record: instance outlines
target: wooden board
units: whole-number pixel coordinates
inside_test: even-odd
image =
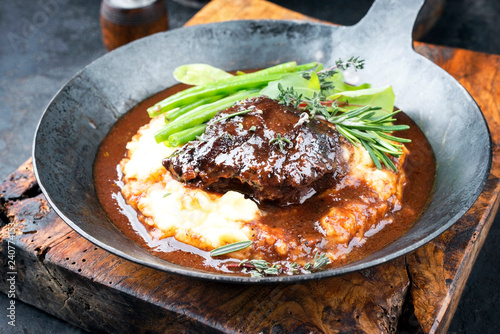
[[[11,290],[10,277],[15,277],[15,297],[92,332],[183,333],[310,333],[359,332],[376,333],[397,332],[446,332],[464,285],[498,208],[500,157],[498,149],[500,141],[499,120],[500,77],[497,73],[500,63],[500,57],[463,50],[417,44],[417,50],[452,74],[469,90],[483,111],[492,131],[494,154],[492,171],[484,191],[471,210],[456,224],[439,238],[408,255],[374,268],[334,278],[297,284],[246,286],[207,282],[171,275],[134,264],[110,254],[82,238],[57,217],[38,188],[32,169],[31,161],[27,162],[0,185],[0,218],[3,223],[0,232],[1,245],[0,258],[0,291],[6,293]],[[267,2],[255,0],[214,0],[194,17],[188,24],[243,18],[310,19]],[[16,263],[9,269],[9,249]]]

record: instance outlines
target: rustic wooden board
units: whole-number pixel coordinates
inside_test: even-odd
[[[492,171],[484,191],[472,209],[448,231],[434,241],[406,256],[371,269],[335,278],[297,284],[246,286],[206,282],[167,274],[131,263],[108,253],[83,239],[56,216],[39,190],[33,174],[31,161],[27,162],[0,185],[0,218],[3,223],[0,233],[1,244],[0,259],[0,291],[9,291],[8,272],[15,270],[17,298],[92,332],[177,333],[181,332],[200,333],[220,332],[271,333],[396,332],[446,332],[464,285],[498,208],[500,158],[498,150],[500,135],[497,129],[499,120],[500,77],[497,73],[500,63],[500,57],[456,49],[417,44],[417,50],[447,70],[467,88],[481,107],[490,126],[494,143],[494,157]],[[188,23],[195,24],[232,19],[266,18],[283,19],[310,19],[299,14],[260,0],[214,0]],[[8,245],[15,247],[15,269],[8,268]]]

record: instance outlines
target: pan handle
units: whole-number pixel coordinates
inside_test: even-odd
[[[365,36],[377,42],[386,43],[390,37],[390,42],[400,46],[407,45],[412,47],[412,32],[417,16],[425,1],[426,0],[375,0],[373,4],[367,13],[357,24],[352,27],[361,36]]]

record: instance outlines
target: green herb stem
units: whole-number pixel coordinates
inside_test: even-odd
[[[330,118],[327,120],[336,125],[338,131],[347,139],[356,146],[359,142],[366,149],[378,170],[382,168],[382,163],[395,171],[397,170],[394,164],[386,154],[394,156],[400,156],[403,152],[401,143],[408,142],[412,140],[391,136],[385,132],[399,131],[409,129],[408,125],[393,125],[387,122],[395,120],[391,117],[400,111],[381,116],[377,116],[373,111],[381,108],[369,106],[358,108]]]
[[[246,114],[250,112],[256,110],[253,108],[251,109],[249,109],[240,111],[230,114],[225,115],[222,117],[213,122],[214,123],[230,118]]]
[[[210,254],[213,257],[219,256],[238,251],[246,248],[252,245],[252,241],[248,240],[249,241],[242,241],[236,242],[226,245],[219,247],[211,251]]]

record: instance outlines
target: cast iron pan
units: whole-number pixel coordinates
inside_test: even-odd
[[[35,172],[42,190],[54,209],[68,225],[96,245],[128,260],[168,272],[198,278],[228,282],[247,283],[289,282],[323,278],[359,270],[388,261],[416,249],[445,231],[471,207],[481,192],[489,174],[491,159],[491,142],[488,128],[480,109],[462,86],[448,74],[428,60],[414,52],[410,33],[424,0],[378,0],[359,23],[350,27],[336,27],[313,23],[281,21],[238,21],[190,27],[159,34],[135,42],[105,55],[85,68],[71,79],[52,100],[41,119],[35,137],[33,154]],[[397,97],[396,104],[409,115],[423,130],[431,143],[437,159],[436,186],[429,205],[421,217],[405,235],[386,247],[361,260],[342,267],[306,275],[262,278],[238,277],[195,270],[172,264],[153,256],[122,235],[107,218],[96,198],[93,182],[92,166],[99,144],[116,121],[137,103],[175,83],[171,73],[180,64],[204,62],[228,70],[260,68],[295,59],[299,64],[314,61],[331,64],[340,57],[345,58],[355,55],[366,59],[366,68],[351,79],[371,83],[375,86],[392,85]]]

